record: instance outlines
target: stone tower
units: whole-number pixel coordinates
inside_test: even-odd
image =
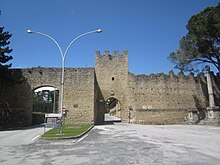
[[[127,50],[124,50],[122,54],[121,54],[116,50],[115,50],[113,55],[109,55],[109,51],[104,51],[104,55],[100,55],[99,51],[96,52],[96,61],[95,72],[96,76],[98,93],[96,94],[98,99],[97,100],[97,112],[96,117],[98,114],[97,121],[99,122],[103,122],[104,120],[104,113],[109,112],[111,112],[118,117],[122,118],[122,122],[127,120],[127,107],[129,98],[128,77],[128,55]],[[114,104],[115,104],[114,108],[112,108],[113,103]]]

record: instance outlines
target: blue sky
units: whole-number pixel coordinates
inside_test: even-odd
[[[219,0],[18,0],[0,0],[0,11],[1,9],[0,21],[2,26],[13,35],[10,40],[11,42],[10,47],[14,50],[11,54],[14,59],[10,61],[13,68],[22,68],[42,66],[43,67],[61,67],[61,59],[59,51],[55,44],[47,38],[40,35],[31,35],[26,32],[27,29],[31,29],[48,34],[56,40],[64,51],[69,43],[76,37],[82,33],[100,28],[104,31],[101,33],[96,33],[84,36],[75,42],[70,48],[66,58],[66,67],[71,67],[75,68],[82,67],[95,67],[95,51],[98,50],[103,54],[104,50],[108,50],[112,55],[114,50],[119,50],[120,54],[124,50],[128,50],[129,60],[129,71],[136,74],[167,73],[175,66],[166,59],[170,53],[178,48],[180,39],[187,33],[186,25],[191,16],[198,13],[209,6],[216,6]]]

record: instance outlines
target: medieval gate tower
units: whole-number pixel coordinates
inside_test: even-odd
[[[127,50],[123,50],[123,54],[119,54],[119,51],[115,50],[113,55],[109,55],[109,51],[104,51],[104,55],[100,55],[99,51],[96,52],[96,58],[95,73],[97,82],[98,96],[97,105],[99,106],[97,107],[98,113],[98,121],[102,122],[104,119],[104,113],[111,111],[115,116],[119,117],[123,120],[121,121],[126,121],[127,119],[127,106],[129,103],[129,98],[128,75],[128,57]]]

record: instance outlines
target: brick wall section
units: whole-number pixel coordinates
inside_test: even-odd
[[[187,114],[188,114],[186,109],[154,109],[150,110],[136,110],[135,117],[135,121],[133,118],[132,122],[134,123],[143,124],[183,124],[186,120],[186,118]]]
[[[136,123],[159,123],[163,124],[184,122],[187,116],[187,110],[190,108],[196,108],[205,109],[208,105],[206,84],[206,80],[203,74],[199,74],[199,75],[195,77],[192,75],[186,76],[181,72],[177,75],[170,71],[169,75],[164,74],[138,75],[129,74],[129,84],[131,91],[132,98],[134,110],[132,113],[132,120]]]
[[[22,70],[16,69],[5,72],[4,73],[1,69],[0,73],[0,124],[0,128],[9,127],[13,127],[26,126],[31,124],[32,120],[32,106],[33,108],[32,99],[32,91],[30,86],[27,82],[21,71]]]
[[[94,123],[94,72],[94,68],[90,68],[82,69],[84,68],[81,68],[77,69],[68,69],[68,72],[66,72],[65,77],[65,85],[66,83],[64,90],[65,90],[64,97],[64,102],[66,106],[69,111],[69,114],[67,120],[68,123],[84,122],[90,123]]]
[[[64,103],[65,107],[69,110],[68,116],[66,120],[67,123],[74,123],[81,122],[94,123],[94,68],[65,68],[64,91]],[[33,90],[45,86],[51,86],[57,88],[60,92],[61,86],[61,68],[43,68],[39,67],[37,68],[22,69],[23,75],[26,77],[28,82]]]

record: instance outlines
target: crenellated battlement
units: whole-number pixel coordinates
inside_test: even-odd
[[[162,73],[158,73],[154,74],[154,73],[148,75],[144,74],[140,74],[136,75],[132,73],[129,74],[134,77],[135,77],[139,80],[144,79],[142,80],[151,79],[159,79],[157,80],[164,79],[173,79],[184,80],[195,79],[193,80],[200,79],[205,80],[206,78],[203,72],[201,72],[196,75],[195,76],[193,72],[192,72],[187,75],[183,74],[185,73],[180,71],[179,73],[175,74],[173,70],[170,70],[168,74]],[[217,77],[217,75],[215,75],[212,73],[213,78]]]
[[[95,67],[96,71],[100,70],[100,73],[106,74],[108,73],[104,73],[104,70],[109,72],[115,71],[117,70],[118,73],[124,74],[128,74],[128,51],[126,50],[122,51],[122,55],[118,50],[114,50],[112,55],[109,51],[105,50],[103,55],[100,54],[100,51],[96,51],[96,65]]]
[[[123,50],[121,55],[118,50],[114,50],[113,53],[114,54],[110,54],[108,50],[105,50],[103,55],[100,54],[100,51],[96,51],[96,56],[127,56],[128,54],[128,50]]]

